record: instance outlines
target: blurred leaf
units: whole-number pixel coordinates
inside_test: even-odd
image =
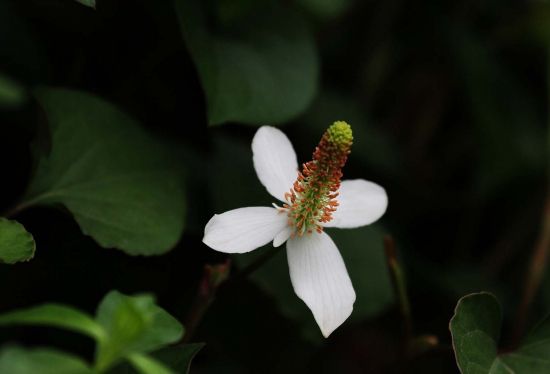
[[[72,355],[47,348],[31,349],[25,349],[17,347],[5,347],[0,353],[0,373],[11,374],[92,374],[96,372],[91,369],[80,359]]]
[[[0,73],[0,108],[10,108],[18,106],[22,104],[25,100],[27,95],[24,88],[15,81],[11,79],[4,74]]]
[[[393,293],[384,256],[381,230],[374,226],[350,230],[332,230],[328,232],[340,250],[357,295],[351,320],[358,321],[371,317],[384,310],[393,301]],[[279,253],[251,275],[251,279],[263,290],[274,297],[278,304],[281,312],[287,317],[301,323],[303,337],[315,343],[321,340],[321,334],[309,310],[305,305],[294,293],[289,276],[288,266],[285,254]],[[259,249],[248,254],[232,256],[236,262],[241,268],[254,261],[266,249]],[[286,251],[282,247],[281,252]]]
[[[536,101],[517,76],[489,46],[484,44],[472,34],[465,30],[457,29],[452,40],[456,44],[457,62],[460,70],[459,78],[464,85],[465,93],[471,114],[475,123],[474,129],[477,133],[475,138],[478,142],[479,156],[478,179],[480,191],[487,193],[499,189],[506,183],[531,173],[542,173],[546,165],[545,131],[541,117],[536,108]]]
[[[96,5],[96,0],[74,0],[76,1],[83,5],[90,7],[95,9]]]
[[[546,318],[530,333],[517,350],[503,354],[498,354],[497,347],[502,319],[500,306],[494,295],[487,293],[478,293],[465,296],[460,299],[456,307],[454,315],[450,322],[450,326],[456,358],[459,367],[464,374],[476,374],[489,373],[493,374],[520,373],[541,374],[550,372],[550,359],[548,353],[550,349],[550,318]]]
[[[231,24],[213,25],[206,2],[186,0],[176,0],[176,8],[185,40],[196,65],[206,96],[209,123],[213,125],[228,122],[240,122],[259,126],[266,123],[281,123],[289,120],[305,110],[317,91],[318,63],[314,41],[305,23],[298,14],[272,1],[255,4],[251,12],[251,6],[237,7],[237,14],[229,17]]]
[[[32,236],[19,222],[0,217],[0,261],[5,263],[12,264],[22,261],[28,261],[34,256],[35,250],[35,243]]]
[[[96,97],[82,92],[58,89],[42,89],[37,92],[37,96],[47,115],[51,131],[51,150],[47,152],[43,150],[38,150],[36,171],[22,206],[62,204],[69,209],[85,234],[92,236],[101,246],[119,248],[132,255],[151,255],[164,253],[176,244],[183,230],[184,200],[181,172],[172,166],[168,150],[153,139],[132,119],[110,104]]]
[[[57,304],[46,304],[30,308],[17,310],[0,315],[0,325],[13,325],[20,324],[31,325],[52,326],[66,329],[78,332],[89,336],[97,340],[99,340],[105,337],[105,332],[102,327],[89,316],[78,310],[68,306]]]
[[[140,374],[174,374],[175,372],[165,366],[161,363],[149,356],[142,354],[137,354],[135,353],[128,356],[128,359]]]
[[[107,332],[107,338],[100,342],[96,355],[97,368],[106,369],[117,361],[134,353],[149,352],[171,343],[178,341],[183,335],[183,326],[173,317],[164,310],[155,304],[153,297],[148,295],[134,296],[127,296],[113,290],[106,296],[98,307],[97,320]]]
[[[320,18],[326,19],[336,17],[340,15],[346,11],[351,5],[353,0],[298,0],[299,3],[313,14]]]

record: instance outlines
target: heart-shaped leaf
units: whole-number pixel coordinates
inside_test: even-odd
[[[84,233],[90,235],[102,246],[119,248],[132,255],[151,255],[164,253],[175,245],[182,233],[184,212],[184,196],[181,173],[173,163],[169,150],[141,128],[138,123],[104,100],[82,92],[59,89],[42,89],[37,92],[38,99],[45,111],[50,125],[51,147],[49,151],[42,149],[37,150],[37,164],[36,171],[22,206],[62,204],[73,214]]]
[[[456,307],[454,315],[450,322],[450,327],[457,364],[463,374],[501,374],[518,373],[541,374],[550,373],[550,318],[546,318],[529,334],[516,351],[499,354],[497,347],[500,334],[500,329],[502,318],[500,306],[496,298],[491,294],[485,292],[468,295],[460,299]]]
[[[28,261],[34,256],[35,250],[35,243],[32,236],[21,224],[16,221],[0,217],[0,262],[11,264],[22,261]]]
[[[269,1],[241,7],[231,7],[231,12],[209,8],[207,4],[217,4],[215,2],[176,0],[176,9],[185,40],[196,65],[206,96],[209,123],[213,125],[228,122],[239,122],[256,125],[268,123],[282,123],[296,116],[306,109],[317,91],[318,61],[313,39],[305,23],[299,15],[275,2]],[[207,23],[212,17],[216,18],[217,13],[218,24],[214,25]]]

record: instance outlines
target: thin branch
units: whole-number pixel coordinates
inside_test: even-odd
[[[540,233],[535,245],[526,275],[523,292],[522,300],[517,311],[516,323],[512,340],[514,344],[517,344],[523,334],[529,315],[530,308],[542,281],[545,271],[547,265],[548,255],[550,248],[550,194],[546,200],[542,220],[542,225]]]
[[[196,296],[185,320],[185,325],[186,331],[181,341],[181,345],[190,341],[209,307],[214,300],[218,289],[226,280],[229,274],[231,263],[229,259],[224,263],[215,265],[206,264],[204,268],[203,274],[198,287]]]
[[[405,342],[405,347],[408,347],[413,335],[413,327],[411,313],[411,309],[406,286],[406,281],[401,267],[398,261],[394,239],[388,235],[384,237],[384,245],[386,257],[392,283],[399,307],[403,322]]]

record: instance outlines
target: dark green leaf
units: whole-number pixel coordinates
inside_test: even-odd
[[[32,349],[25,349],[17,347],[6,347],[0,353],[0,373],[11,374],[94,374],[85,362],[78,358],[69,354],[46,348]]]
[[[97,367],[104,369],[109,367],[117,361],[134,353],[149,352],[179,340],[183,334],[183,326],[172,316],[155,304],[153,297],[148,295],[132,296],[127,296],[113,290],[106,296],[98,307],[97,320],[107,332],[107,337],[98,347],[96,358]]]
[[[500,328],[502,320],[500,306],[494,295],[487,293],[479,293],[466,296],[460,299],[456,307],[454,315],[450,323],[450,328],[453,340],[453,345],[458,366],[464,374],[497,374],[518,373],[541,374],[550,372],[550,357],[548,353],[550,349],[550,318],[545,319],[530,333],[517,350],[503,354],[498,354],[497,346],[500,334]]]
[[[299,114],[307,108],[317,90],[318,63],[315,46],[311,35],[300,15],[273,2],[267,2],[239,7],[236,15],[218,19],[217,32],[207,21],[211,15],[207,6],[208,2],[200,1],[176,0],[176,8],[185,40],[196,65],[206,96],[209,123],[240,122],[256,125],[285,122]]]
[[[96,7],[96,0],[75,0],[79,3],[89,7],[94,8]]]
[[[46,304],[26,309],[22,309],[0,315],[0,325],[12,325],[21,324],[30,325],[53,326],[70,330],[85,334],[99,341],[105,337],[105,332],[101,326],[85,313],[71,307],[57,304]]]
[[[0,261],[10,264],[22,261],[28,261],[34,256],[35,250],[35,243],[31,234],[19,223],[15,221],[0,217]]]
[[[475,139],[478,143],[479,154],[478,171],[479,189],[485,193],[502,189],[504,184],[512,182],[530,173],[542,173],[546,165],[546,139],[542,119],[536,108],[536,102],[532,92],[526,88],[522,79],[508,66],[503,61],[490,46],[485,44],[471,32],[461,29],[456,29],[452,42],[457,44],[453,49],[457,54],[457,65],[460,70],[460,82],[464,85],[465,95],[469,105],[466,110],[469,110],[475,125]]]
[[[14,107],[20,105],[25,101],[26,97],[26,93],[23,87],[21,87],[18,83],[6,76],[0,73],[0,108],[9,108]]]
[[[168,150],[153,139],[132,119],[107,102],[85,93],[58,89],[45,89],[37,91],[37,96],[46,113],[51,129],[51,151],[38,151],[37,169],[23,205],[46,204],[62,204],[69,209],[84,232],[94,238],[101,246],[119,248],[130,254],[154,255],[164,253],[175,245],[182,233],[184,212],[184,195],[180,171],[171,166]]]

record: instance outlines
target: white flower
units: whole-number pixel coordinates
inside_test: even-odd
[[[272,241],[275,248],[287,241],[286,249],[291,281],[295,292],[309,307],[323,335],[327,337],[348,318],[352,311],[356,295],[342,258],[334,242],[322,229],[326,227],[347,228],[355,228],[373,223],[383,215],[387,207],[387,196],[385,191],[380,185],[361,179],[342,181],[338,193],[329,196],[337,200],[336,209],[329,210],[329,222],[318,219],[313,227],[317,230],[296,229],[296,224],[289,212],[292,208],[289,191],[293,192],[293,187],[299,175],[297,158],[294,150],[286,135],[276,128],[264,126],[257,131],[252,142],[254,168],[261,182],[273,197],[284,203],[283,207],[248,207],[232,210],[212,217],[205,227],[204,243],[215,250],[227,253],[243,253],[251,251]],[[351,140],[351,129],[349,135]]]

